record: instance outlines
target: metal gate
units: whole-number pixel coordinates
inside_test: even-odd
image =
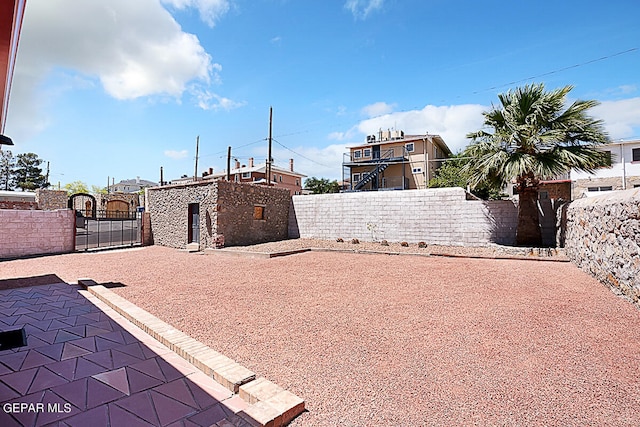
[[[88,211],[76,210],[76,239],[75,246],[77,251],[84,251],[101,248],[134,246],[141,244],[141,218],[139,213],[127,211],[118,211],[96,210],[95,215],[87,216]]]

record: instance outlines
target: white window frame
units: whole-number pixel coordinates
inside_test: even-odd
[[[251,178],[251,172],[243,172],[242,174],[242,178],[245,179]]]
[[[362,150],[354,150],[353,153],[353,159],[358,159],[362,158]]]
[[[421,174],[423,172],[422,167],[415,167],[417,168],[412,168],[412,173],[415,174]]]
[[[352,176],[352,183],[354,183],[354,184],[360,181],[361,177],[361,174],[359,173],[353,173]]]
[[[367,149],[363,149],[363,157],[367,158],[371,157],[371,152],[373,151],[369,148],[365,148]]]
[[[415,149],[415,145],[412,141],[411,143],[406,143],[405,146],[406,151],[410,153],[413,153]],[[409,149],[409,147],[410,145],[411,149]]]

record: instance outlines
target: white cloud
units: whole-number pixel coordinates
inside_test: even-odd
[[[108,95],[119,100],[126,100],[149,96],[170,97],[179,101],[184,93],[219,83],[221,66],[213,61],[196,36],[185,32],[158,0],[96,0],[79,2],[75,0],[31,0],[27,3],[21,36],[20,46],[13,83],[10,113],[12,117],[24,116],[45,127],[49,119],[42,117],[44,107],[64,90],[83,89],[100,84]],[[171,4],[176,7],[196,7],[200,10],[218,11],[218,17],[227,1],[184,1],[172,0]],[[55,78],[56,88],[48,85],[43,93],[41,84],[51,72],[68,75],[66,79]],[[221,97],[220,104],[229,106],[233,101]]]
[[[374,11],[381,9],[384,3],[384,0],[347,0],[344,5],[345,8],[351,12],[356,19],[365,19]]]
[[[198,10],[201,20],[211,27],[214,27],[216,22],[225,14],[230,10],[230,4],[228,0],[161,0],[162,2],[180,10],[188,8],[194,8]]]
[[[612,139],[618,139],[632,137],[638,137],[640,129],[640,97],[636,97],[615,101],[605,101],[591,110],[591,114],[595,117],[604,121],[605,128]]]
[[[442,106],[427,105],[423,109],[392,113],[364,120],[356,126],[364,141],[364,135],[377,134],[380,129],[387,129],[394,128],[398,130],[402,130],[407,134],[423,134],[427,133],[440,135],[454,153],[464,148],[469,142],[466,137],[467,133],[475,131],[481,128],[483,124],[482,112],[488,110],[487,106],[472,104]]]
[[[395,107],[395,104],[388,104],[384,102],[376,102],[378,103],[371,104],[366,106],[361,109],[362,114],[370,118],[386,114],[391,113]]]
[[[172,159],[178,160],[186,158],[188,155],[188,151],[186,150],[176,151],[178,150],[165,150],[164,153],[165,156]]]
[[[206,90],[194,90],[194,95],[197,100],[197,105],[204,110],[225,110],[227,111],[244,106],[247,102],[238,102],[222,96],[205,89]]]

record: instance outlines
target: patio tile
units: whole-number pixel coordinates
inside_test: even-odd
[[[88,377],[107,371],[108,369],[92,361],[86,360],[84,357],[76,358],[77,362],[75,370],[74,379],[78,379]],[[73,358],[69,360],[74,360]]]
[[[62,377],[55,374],[49,370],[45,367],[40,367],[37,372],[29,389],[29,393],[33,393],[39,391],[59,385],[67,383],[69,381]]]
[[[126,394],[107,385],[95,379],[90,377],[87,384],[87,408],[92,408],[118,399],[126,395]]]
[[[108,408],[106,405],[102,405],[85,412],[84,412],[72,417],[66,419],[63,421],[71,427],[85,427],[89,426],[94,427],[117,427],[110,425]]]
[[[151,390],[149,393],[153,401],[160,423],[164,425],[171,423],[195,413],[195,409],[189,406]]]
[[[130,389],[129,382],[125,368],[120,368],[115,370],[102,373],[94,375],[92,377],[114,388],[127,395],[131,395]]]
[[[164,383],[164,381],[158,379],[140,372],[134,369],[126,368],[131,389],[132,392],[137,392],[155,387]]]
[[[155,357],[141,362],[130,365],[129,368],[133,369],[146,374],[155,378],[163,382],[166,382],[166,379]]]
[[[74,377],[76,369],[76,364],[78,359],[68,359],[68,360],[57,362],[47,365],[47,369],[48,369],[60,376],[70,381],[74,380]]]
[[[107,334],[112,332],[107,330],[98,328],[90,324],[85,325],[86,330],[85,335],[87,337],[95,336],[104,339],[103,335]]]
[[[15,352],[7,354],[2,355],[2,363],[14,371],[18,371],[20,368],[27,355],[27,351],[18,351],[20,352]]]
[[[138,362],[144,359],[138,358],[114,349],[111,350],[113,365],[114,368],[117,368],[130,365]]]
[[[64,331],[66,330],[60,329],[56,335],[55,341],[53,342],[57,343],[69,341],[74,340],[81,338],[82,337],[77,335]]]
[[[47,343],[47,346],[39,347],[33,350],[48,357],[56,361],[60,361],[61,359],[64,346],[64,343],[51,344]],[[38,339],[37,337],[33,337],[34,339]]]
[[[77,346],[68,342],[64,343],[64,348],[62,353],[61,360],[67,360],[65,359],[75,358],[93,353],[91,351]],[[74,344],[77,341],[73,341]]]
[[[127,398],[121,399],[113,403],[128,411],[134,413],[146,421],[154,425],[160,425],[157,414],[150,396],[147,392],[142,393],[136,393]]]
[[[153,427],[154,425],[147,422],[137,416],[114,404],[110,404],[109,407],[110,421],[112,426],[142,427]]]
[[[194,408],[198,409],[200,407],[192,395],[191,391],[188,387],[183,379],[180,379],[157,387],[156,386],[153,390],[183,403]]]
[[[55,362],[56,360],[53,359],[40,353],[35,350],[28,350],[27,354],[20,369],[24,370],[29,368],[41,366],[46,364]]]
[[[27,335],[27,346],[25,347],[32,349],[36,349],[39,347],[47,346],[47,348],[50,344],[32,335]]]
[[[54,344],[56,335],[57,335],[57,330],[52,330],[50,331],[39,331],[31,333],[31,335],[50,344]]]
[[[114,368],[110,350],[104,350],[106,351],[101,351],[83,356],[83,358],[101,366],[102,366],[108,370],[112,370]]]
[[[28,334],[32,334],[44,332],[48,331],[52,320],[45,319],[40,321],[33,321],[29,323],[24,325],[25,331]]]
[[[87,384],[88,378],[78,380],[57,386],[51,389],[54,393],[81,410],[84,411],[87,405]]]
[[[135,357],[142,360],[146,360],[146,357],[142,350],[140,343],[136,341],[136,343],[129,344],[124,346],[120,346],[114,349],[121,352],[122,352]]]
[[[22,412],[18,412],[12,413],[12,416],[22,424],[22,426],[34,426],[38,414],[35,412],[24,411]],[[28,395],[20,397],[8,402],[11,403],[19,403],[34,404],[42,402],[42,399],[44,395],[44,391],[42,391]],[[0,412],[0,413],[4,413],[4,411]]]
[[[13,399],[17,397],[21,396],[21,394],[15,391],[15,390],[1,382],[0,383],[0,401],[3,402]]]
[[[208,427],[215,423],[216,423],[225,419],[227,415],[222,408],[222,405],[216,405],[208,409],[188,418],[188,420],[202,427]]]
[[[113,331],[112,329],[108,329],[109,333],[100,335],[100,338],[121,344],[126,344],[124,337],[121,330],[119,330]],[[91,326],[96,328],[96,329],[100,328],[102,330],[107,330],[107,329],[100,326],[95,325],[91,325]],[[86,327],[89,328],[89,326]]]
[[[42,426],[82,413],[80,409],[70,404],[52,391],[46,390],[42,402],[47,410],[39,414],[37,418],[37,425]]]
[[[22,395],[26,395],[28,390],[36,375],[38,370],[36,367],[32,369],[23,371],[16,372],[9,374],[0,377],[0,381],[12,388]]]

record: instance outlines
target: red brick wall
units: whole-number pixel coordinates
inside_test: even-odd
[[[11,201],[0,201],[0,209],[10,209],[25,210],[29,210],[38,209],[38,204],[35,202],[12,201]]]
[[[0,214],[0,258],[9,258],[35,255],[72,252],[75,248],[75,213],[71,210],[44,211],[38,210],[13,210],[1,209]]]

